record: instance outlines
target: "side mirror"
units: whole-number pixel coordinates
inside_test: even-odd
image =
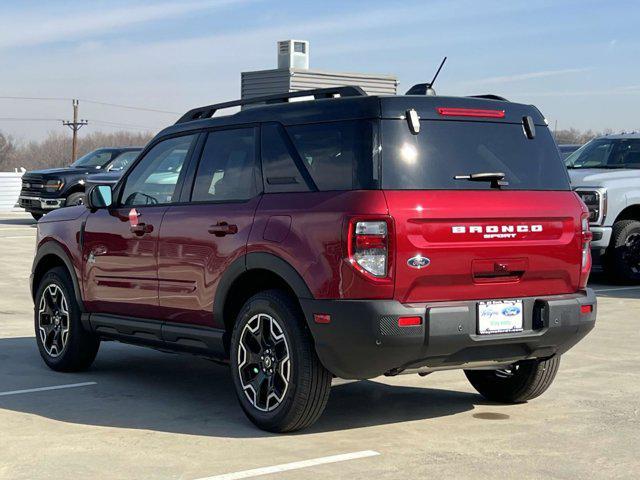
[[[94,209],[107,208],[111,206],[113,201],[112,196],[112,189],[110,185],[102,185],[98,184],[91,187],[86,197],[86,202],[87,208]]]

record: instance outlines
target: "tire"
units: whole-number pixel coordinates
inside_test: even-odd
[[[324,368],[316,354],[312,338],[299,307],[290,296],[279,290],[268,290],[255,295],[246,302],[238,315],[233,331],[230,350],[233,381],[240,405],[250,421],[263,430],[278,433],[295,431],[309,427],[320,417],[327,403],[331,386],[332,375]],[[262,335],[264,331],[272,333]],[[272,393],[268,388],[273,387]]]
[[[31,212],[32,217],[37,221],[44,216],[40,213],[35,213]]]
[[[604,264],[606,272],[611,279],[618,282],[629,283],[636,283],[640,282],[640,221],[632,220],[624,220],[614,223],[610,244],[607,250]]]
[[[560,364],[560,356],[555,356],[547,360],[527,360],[516,363],[508,370],[465,370],[465,375],[475,389],[488,400],[503,403],[522,403],[535,398],[539,396],[547,390],[554,380]]]
[[[76,300],[71,279],[66,269],[62,267],[55,267],[47,272],[38,286],[35,300],[34,323],[37,344],[41,357],[52,370],[70,372],[86,370],[93,363],[99,348],[99,338],[90,332],[86,331],[81,322],[81,312]]]
[[[83,205],[85,202],[85,193],[83,192],[75,192],[70,195],[67,198],[65,202],[65,206],[69,207],[70,206]]]

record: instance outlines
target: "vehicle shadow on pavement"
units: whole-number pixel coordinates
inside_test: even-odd
[[[448,390],[391,385],[372,380],[365,380],[332,387],[331,394],[326,410],[315,425],[301,433],[325,432],[427,419],[443,417],[473,410],[474,406],[488,404],[483,398],[475,394]]]
[[[5,218],[0,220],[0,225],[9,225],[28,226],[32,226],[34,229],[37,225],[37,222],[31,218]]]
[[[79,373],[60,373],[49,370],[41,361],[33,338],[0,338],[0,392],[86,382],[98,382],[91,386],[5,396],[0,396],[0,409],[36,415],[61,422],[119,428],[140,429],[182,434],[239,438],[266,437],[271,435],[256,428],[246,419],[237,402],[228,368],[193,356],[162,353],[149,349],[106,342],[102,345],[96,361],[90,371]],[[374,381],[362,381],[334,385],[327,409],[317,424],[301,433],[308,434],[442,417],[472,410],[475,405],[485,404],[480,396],[468,393],[427,388],[392,386]]]

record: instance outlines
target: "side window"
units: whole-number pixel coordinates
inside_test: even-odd
[[[298,152],[315,183],[320,191],[337,190],[366,189],[375,188],[374,162],[373,153],[374,148],[373,131],[373,121],[343,121],[339,122],[293,126],[286,128]]]
[[[279,125],[270,124],[262,126],[261,150],[264,180],[265,193],[290,192],[305,192],[309,190],[292,157],[287,146],[285,137],[286,133]]]
[[[114,159],[107,167],[107,171],[122,171],[126,169],[132,161],[136,159],[140,152],[138,151],[129,151],[121,154]]]
[[[165,140],[155,145],[133,169],[127,179],[125,184],[121,203],[125,206],[162,204],[171,203],[175,198],[176,188],[182,167],[190,149],[197,135],[188,135]]]
[[[191,199],[193,201],[243,201],[254,197],[258,191],[257,185],[258,169],[256,153],[256,128],[239,128],[212,132],[208,134],[197,172]]]

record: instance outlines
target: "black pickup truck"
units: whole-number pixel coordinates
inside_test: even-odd
[[[105,172],[123,172],[141,151],[141,147],[121,147],[117,148],[101,148],[93,151],[81,157],[68,167],[40,170],[25,173],[22,178],[22,188],[19,199],[19,205],[31,214],[37,220],[51,210],[84,203],[85,188],[88,176]]]

